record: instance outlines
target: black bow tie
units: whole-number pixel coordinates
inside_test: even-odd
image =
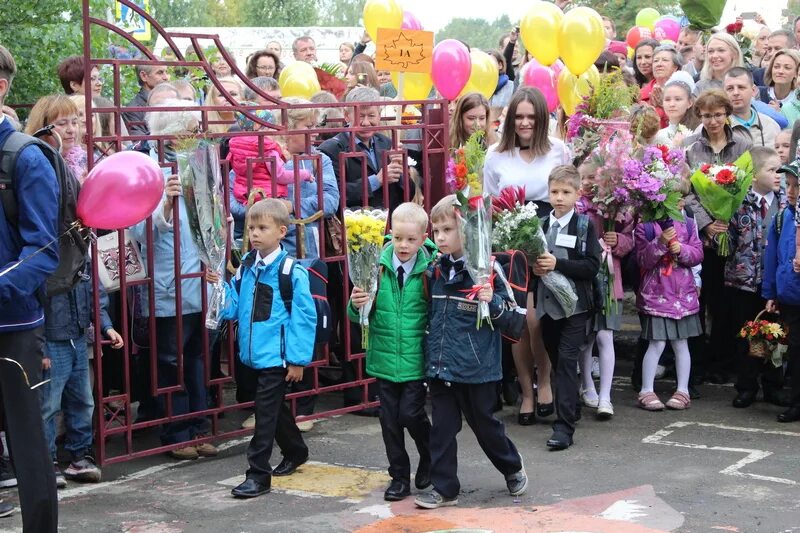
[[[464,268],[464,263],[463,259],[453,261],[450,255],[446,255],[441,257],[441,267],[444,272],[450,272],[451,269],[457,272]]]

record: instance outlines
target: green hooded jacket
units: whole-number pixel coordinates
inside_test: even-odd
[[[393,266],[393,246],[390,242],[384,247],[380,260],[381,266],[378,289],[369,320],[369,346],[366,353],[367,373],[371,376],[399,383],[423,379],[425,375],[424,350],[423,346],[428,320],[429,298],[426,292],[426,270],[435,257],[436,247],[432,241],[426,240],[418,252],[416,262],[410,275],[406,277],[402,291],[399,289],[396,272]],[[351,321],[358,322],[358,310],[354,308],[351,302],[348,306],[348,314]]]

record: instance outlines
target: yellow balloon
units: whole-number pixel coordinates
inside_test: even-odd
[[[654,30],[655,24],[661,16],[661,15],[657,10],[653,8],[648,7],[638,11],[635,21],[636,26],[649,28],[652,32]]]
[[[557,91],[560,103],[566,114],[570,116],[575,113],[577,105],[581,102],[582,98],[577,89],[578,78],[566,68],[559,73],[557,80]]]
[[[499,69],[496,60],[481,50],[473,49],[470,53],[472,65],[470,77],[466,85],[459,96],[470,93],[476,92],[481,94],[488,99],[493,95],[498,83],[499,75]]]
[[[600,74],[596,66],[592,65],[586,72],[577,77],[576,85],[575,87],[578,94],[582,97],[590,96],[592,87],[597,87],[600,81]]]
[[[313,66],[306,62],[302,61],[296,61],[286,66],[281,72],[278,81],[279,85],[282,84],[285,79],[296,74],[300,74],[304,76],[316,76]]]
[[[577,75],[584,73],[597,59],[605,47],[605,36],[601,16],[594,10],[584,6],[571,9],[565,14],[558,33],[558,45],[562,59],[569,70]]]
[[[407,100],[422,100],[427,99],[433,86],[433,82],[429,73],[405,73],[403,82],[402,95],[401,93],[399,72],[391,72],[392,80],[394,85],[398,92],[398,99]]]
[[[315,94],[321,90],[319,82],[315,74],[313,76],[309,76],[302,73],[296,73],[283,79],[283,82],[279,83],[281,90],[282,97],[298,97],[306,99],[310,99]]]
[[[564,15],[563,11],[553,3],[540,0],[536,0],[528,12],[522,19],[520,23],[520,35],[526,48],[538,62],[546,66],[553,64],[559,57],[559,49],[558,36]]]
[[[378,28],[400,29],[403,22],[403,8],[394,0],[368,0],[364,6],[363,13],[364,26],[372,40],[377,42],[377,32]]]

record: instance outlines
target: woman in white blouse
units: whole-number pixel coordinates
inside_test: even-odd
[[[520,87],[510,101],[500,142],[489,148],[484,165],[484,187],[490,195],[498,195],[503,188],[511,186],[525,186],[526,200],[536,202],[541,217],[548,215],[551,209],[548,199],[548,178],[551,170],[557,166],[570,163],[571,156],[564,142],[548,135],[550,118],[545,98],[537,88]],[[521,425],[534,424],[534,401],[532,380],[534,363],[536,368],[538,395],[537,415],[543,417],[553,413],[553,398],[550,383],[551,366],[542,339],[539,323],[535,316],[534,305],[535,299],[530,285],[527,303],[529,329],[518,344],[513,345],[514,360],[522,393],[522,402],[518,418]]]

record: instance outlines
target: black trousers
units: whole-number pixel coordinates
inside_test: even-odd
[[[404,429],[407,429],[415,444],[420,458],[419,465],[430,465],[430,439],[431,425],[425,410],[426,389],[423,380],[397,383],[378,378],[377,382],[381,404],[379,414],[383,439],[389,463],[388,473],[393,480],[398,480],[410,485],[410,460],[406,451]]]
[[[782,318],[788,328],[789,342],[788,353],[789,365],[789,369],[791,376],[791,407],[800,407],[800,306],[793,306],[781,304],[780,309]]]
[[[299,462],[307,460],[308,450],[288,405],[284,400],[286,388],[286,370],[281,367],[258,370],[258,382],[255,397],[255,412],[256,418],[255,431],[247,451],[249,467],[246,474],[247,478],[269,486],[271,481],[272,469],[269,462],[273,446],[273,442],[277,442],[283,456]]]
[[[589,313],[583,312],[563,319],[555,320],[546,315],[542,318],[541,323],[544,344],[548,352],[554,372],[554,390],[556,409],[556,419],[552,427],[554,432],[562,432],[572,436],[575,430],[575,425],[579,416],[579,383],[577,373],[577,366],[581,348],[585,344],[587,336],[587,322],[589,318]]]
[[[522,460],[514,444],[506,435],[504,424],[494,416],[493,410],[496,400],[496,382],[473,384],[451,383],[436,379],[429,380],[432,406],[432,423],[430,444],[431,450],[431,478],[435,489],[446,498],[456,497],[460,491],[460,484],[457,474],[457,435],[462,427],[462,414],[475,435],[481,448],[497,470],[505,476],[519,472],[522,467]]]
[[[759,376],[766,393],[776,392],[782,388],[782,368],[777,368],[767,361],[762,359],[748,356],[749,348],[747,341],[738,337],[738,333],[746,321],[753,320],[758,313],[765,308],[766,301],[760,297],[760,290],[756,293],[725,287],[724,298],[728,302],[724,326],[725,336],[725,342],[724,349],[728,351],[736,364],[737,378],[735,385],[737,391],[759,391]]]
[[[30,389],[19,367],[12,362],[0,361],[0,390],[5,408],[9,452],[15,466],[23,523],[23,531],[27,533],[48,533],[57,531],[58,521],[58,504],[53,466],[45,437],[39,391]],[[12,359],[20,363],[27,374],[31,386],[38,384],[42,377],[42,363],[44,344],[44,327],[39,327],[32,330],[11,332],[0,334],[0,357]]]

